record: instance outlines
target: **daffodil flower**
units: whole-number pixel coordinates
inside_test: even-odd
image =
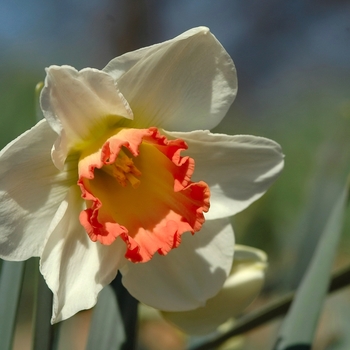
[[[207,28],[201,27],[190,30],[171,40],[114,58],[103,70],[88,68],[79,71],[69,66],[49,66],[40,100],[44,119],[6,146],[0,153],[0,257],[9,260],[24,260],[34,256],[40,257],[40,270],[54,296],[52,322],[58,322],[94,305],[99,291],[114,279],[119,269],[123,276],[123,283],[131,294],[143,302],[161,310],[184,311],[200,307],[220,290],[230,272],[234,253],[234,235],[228,217],[242,210],[264,193],[282,169],[283,159],[279,145],[267,139],[250,136],[233,136],[210,133],[207,129],[213,128],[222,120],[235,97],[237,88],[235,67],[229,55]]]

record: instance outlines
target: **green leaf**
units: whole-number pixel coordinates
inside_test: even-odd
[[[252,330],[276,318],[286,314],[292,303],[295,294],[291,292],[281,297],[280,297],[261,307],[257,310],[249,313],[237,320],[233,328],[210,340],[197,346],[191,347],[191,350],[209,350],[216,349],[223,343],[231,338]],[[332,275],[332,280],[328,292],[331,293],[339,290],[350,285],[350,264],[348,266],[339,270]],[[346,350],[350,348],[350,346],[340,348],[332,348],[332,350]],[[346,335],[349,340],[346,344],[350,345],[350,334],[346,333]],[[342,307],[342,310],[345,314],[349,309]],[[343,322],[345,330],[346,328],[347,322]]]
[[[37,268],[35,269],[37,286],[35,307],[34,314],[33,337],[33,350],[39,350],[43,349],[47,350],[53,348],[53,327],[50,322],[51,317],[52,313],[52,304],[53,296],[51,291],[48,287],[43,277],[39,272],[38,261],[37,262]]]
[[[314,336],[322,306],[325,297],[327,293],[332,266],[336,252],[342,229],[344,214],[349,191],[348,184],[337,200],[327,221],[313,257],[309,266],[296,293],[295,298],[289,311],[282,325],[275,350],[310,349]]]
[[[14,334],[16,317],[22,285],[23,279],[25,262],[15,262],[3,261],[0,279],[0,334],[1,350],[11,350]]]
[[[103,350],[120,349],[126,339],[123,322],[113,290],[110,286],[106,286],[99,294],[98,300],[93,312],[89,335],[88,342],[86,350]]]

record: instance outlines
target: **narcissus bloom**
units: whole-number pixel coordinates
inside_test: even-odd
[[[49,66],[40,100],[44,119],[5,147],[0,154],[0,256],[9,260],[24,260],[32,256],[41,257],[40,270],[54,295],[52,322],[57,322],[94,305],[99,291],[121,271],[124,285],[139,300],[156,308],[169,311],[183,311],[200,307],[220,290],[230,272],[234,254],[234,236],[228,218],[246,207],[264,193],[282,169],[283,159],[279,145],[265,138],[213,134],[208,131],[222,120],[236,95],[237,83],[234,64],[225,50],[207,28],[200,27],[190,30],[171,40],[122,55],[112,60],[102,71],[90,68],[79,71],[69,66]]]

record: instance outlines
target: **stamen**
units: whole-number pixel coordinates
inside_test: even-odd
[[[102,169],[104,171],[115,178],[121,186],[126,187],[128,182],[130,183],[132,187],[136,189],[140,184],[140,180],[135,177],[141,177],[141,173],[138,168],[134,165],[133,160],[126,155],[121,149],[117,158],[114,163],[109,165],[105,165]]]
[[[129,173],[127,173],[126,176],[127,180],[129,181],[133,188],[135,188],[135,189],[140,185],[141,181],[134,176],[133,174]]]

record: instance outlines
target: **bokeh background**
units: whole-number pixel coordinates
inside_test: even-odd
[[[192,27],[207,25],[230,54],[238,68],[239,92],[236,100],[225,119],[214,131],[232,134],[252,134],[274,139],[282,145],[286,158],[286,166],[283,174],[267,195],[233,219],[238,243],[251,245],[268,252],[270,263],[263,295],[250,307],[253,309],[297,286],[311,256],[328,213],[345,181],[350,165],[350,0],[299,0],[289,1],[267,0],[82,0],[0,0],[0,148],[36,123],[35,111],[36,101],[34,90],[36,84],[45,78],[44,68],[53,64],[68,64],[80,69],[86,67],[102,68],[114,57],[128,51],[169,39]],[[350,304],[349,289],[344,289],[328,299],[314,349],[341,349],[345,328],[349,326]],[[186,340],[179,332],[158,320],[145,317],[140,323],[140,349],[184,349]],[[250,333],[227,348],[248,349],[271,349],[278,326],[278,320]],[[27,326],[30,319],[30,309],[31,277],[29,272],[26,276],[28,292],[23,294],[22,322],[15,345],[19,349],[29,349]],[[347,220],[335,267],[344,266],[350,262],[350,221]]]

